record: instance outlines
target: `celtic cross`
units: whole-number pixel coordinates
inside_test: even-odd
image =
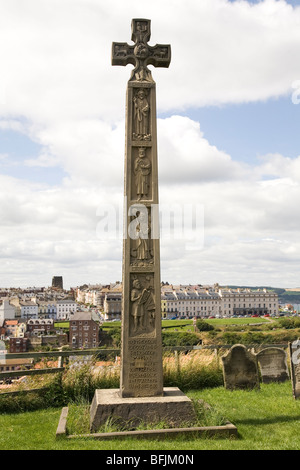
[[[131,24],[132,34],[131,40],[136,44],[132,45],[128,45],[127,43],[121,43],[113,42],[112,47],[112,65],[117,65],[126,66],[127,64],[131,64],[135,67],[132,73],[130,80],[139,81],[153,81],[150,70],[148,69],[147,65],[152,65],[156,67],[168,67],[171,59],[171,49],[170,45],[164,45],[158,44],[153,47],[148,45],[151,34],[150,25],[151,27],[151,21],[146,19],[133,19]]]

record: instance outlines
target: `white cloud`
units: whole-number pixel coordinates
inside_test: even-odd
[[[300,42],[300,8],[293,8],[282,1],[266,0],[252,6],[245,1],[233,2],[220,0],[158,1],[51,0],[0,1],[0,58],[5,67],[0,77],[0,129],[24,133],[42,147],[40,155],[24,160],[24,166],[43,169],[61,167],[67,176],[62,182],[50,187],[45,180],[35,184],[3,175],[0,179],[0,256],[1,260],[0,283],[46,284],[57,271],[65,273],[70,283],[112,281],[120,278],[122,245],[120,241],[99,239],[97,210],[106,205],[122,206],[123,183],[125,91],[131,67],[112,67],[110,63],[111,41],[130,41],[130,22],[133,17],[147,17],[152,19],[152,36],[149,44],[171,43],[172,61],[169,70],[155,69],[153,76],[157,83],[157,109],[173,112],[193,107],[264,100],[293,92],[292,84],[300,77],[300,63],[297,59]],[[293,159],[277,154],[263,155],[254,167],[233,160],[231,156],[209,143],[198,123],[187,117],[174,116],[158,120],[158,135],[160,198],[162,204],[199,204],[204,210],[204,246],[188,251],[184,240],[162,240],[162,278],[171,282],[270,283],[281,284],[284,278],[286,283],[299,284],[294,274],[299,268],[298,242],[300,195],[300,157]],[[295,268],[288,277],[290,262]],[[0,158],[5,163],[6,149]]]
[[[280,285],[282,269],[291,263],[297,270],[300,264],[298,235],[299,229],[300,185],[294,176],[295,170],[288,157],[280,156],[261,158],[261,166],[245,168],[242,163],[236,162],[208,142],[200,131],[198,123],[186,118],[176,116],[159,121],[161,148],[159,153],[160,165],[160,201],[162,206],[190,204],[204,209],[204,225],[200,229],[200,235],[204,234],[204,242],[195,243],[194,249],[187,249],[186,240],[174,235],[176,240],[161,238],[161,266],[163,279],[175,282],[208,282],[235,283],[237,271],[243,284],[260,282]],[[5,176],[0,177],[0,217],[2,224],[0,239],[0,252],[4,271],[9,264],[10,279],[33,279],[28,284],[38,284],[36,277],[38,272],[41,284],[47,284],[55,271],[63,271],[71,284],[121,278],[122,241],[111,236],[108,240],[97,231],[102,208],[111,210],[115,207],[122,211],[122,183],[123,170],[113,171],[124,157],[112,151],[111,158],[102,158],[96,150],[84,159],[84,149],[94,134],[98,149],[96,134],[99,126],[95,121],[95,129],[78,125],[75,144],[68,145],[68,128],[61,129],[60,138],[54,138],[61,157],[61,163],[68,171],[69,176],[62,186],[49,187],[42,184],[34,184]],[[285,277],[286,282],[297,283],[291,274]],[[265,174],[276,175],[276,179],[262,179]],[[53,129],[42,137],[53,136],[57,130]],[[106,127],[108,133],[119,132]],[[211,178],[214,172],[219,178]],[[278,173],[282,167],[282,178]]]
[[[39,158],[33,158],[25,160],[24,164],[27,166],[32,167],[36,166],[41,167],[55,167],[59,164],[59,160],[55,157],[45,153],[42,153],[42,154],[37,157]]]
[[[239,178],[247,171],[244,165],[233,161],[229,155],[219,150],[214,146],[210,145],[201,132],[199,123],[192,120],[186,117],[177,116],[173,116],[167,119],[160,119],[158,122],[158,136],[160,157],[159,160],[159,169],[160,181],[167,184],[182,183],[189,181],[189,184],[209,181],[232,180]]]
[[[131,67],[112,67],[110,63],[111,41],[130,41],[130,22],[133,17],[149,17],[152,21],[152,37],[149,44],[170,43],[172,48],[172,59],[170,70],[156,69],[153,74],[158,83],[158,109],[170,110],[214,104],[235,103],[267,99],[292,92],[292,84],[300,77],[300,65],[297,59],[300,43],[299,23],[300,17],[300,8],[293,8],[282,1],[269,0],[253,5],[243,1],[233,3],[222,0],[190,0],[188,8],[184,1],[140,1],[128,0],[125,7],[121,1],[87,0],[70,1],[48,0],[23,0],[21,8],[18,0],[1,0],[0,47],[1,62],[5,67],[1,78],[6,97],[0,113],[4,116],[22,116],[37,123],[66,119],[99,117],[112,121],[123,117],[124,94]]]

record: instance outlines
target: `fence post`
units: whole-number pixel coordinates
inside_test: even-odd
[[[62,368],[64,365],[64,358],[63,356],[59,356],[58,361],[58,368]]]
[[[178,376],[180,373],[180,358],[178,352],[178,350],[175,350],[174,353],[175,359],[175,363],[176,369]]]

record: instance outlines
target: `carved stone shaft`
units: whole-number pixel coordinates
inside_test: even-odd
[[[124,190],[125,200],[124,211],[123,280],[122,329],[120,393],[122,397],[140,397],[163,396],[162,345],[161,336],[160,259],[158,220],[158,180],[157,157],[156,102],[156,85],[147,66],[149,64],[161,67],[168,67],[170,60],[170,46],[148,46],[147,42],[150,38],[150,20],[132,19],[132,38],[135,42],[135,46],[129,46],[125,43],[113,43],[112,52],[112,65],[126,65],[131,62],[135,67],[127,86],[126,107],[126,133]]]
[[[159,239],[152,239],[152,226],[155,221],[151,211],[152,205],[158,205],[158,188],[156,134],[155,83],[148,84],[147,89],[148,107],[150,111],[148,127],[144,127],[145,135],[150,136],[150,140],[143,141],[141,146],[141,136],[136,133],[135,103],[134,98],[141,84],[130,81],[128,84],[127,95],[126,153],[125,158],[125,210],[127,215],[125,225],[127,238],[124,238],[123,257],[123,294],[122,327],[121,378],[121,393],[123,397],[136,396],[158,396],[163,394],[161,332],[160,270]]]

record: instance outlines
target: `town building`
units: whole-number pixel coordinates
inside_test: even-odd
[[[54,323],[53,319],[31,319],[27,321],[27,333],[30,335],[43,335],[55,332]]]
[[[66,299],[64,300],[57,300],[56,305],[56,318],[57,320],[66,321],[71,319],[72,315],[76,313],[77,311],[77,304],[74,300],[70,299]]]
[[[34,301],[28,301],[24,300],[26,301],[19,301],[20,308],[21,318],[25,319],[38,318],[38,306],[36,302]]]
[[[279,305],[278,304],[278,295],[272,291],[268,291],[267,289],[219,289],[219,295],[221,299],[221,312],[223,316],[243,315],[256,315],[260,316],[265,315],[278,314]]]
[[[122,292],[107,292],[105,296],[104,305],[104,320],[120,320],[121,316],[122,306]]]
[[[16,311],[16,310],[15,306],[10,303],[8,298],[3,298],[0,307],[0,324],[2,324],[4,320],[10,320],[15,319]]]
[[[0,358],[0,372],[6,372],[11,371],[20,370],[20,376],[22,376],[22,370],[26,369],[28,370],[33,368],[33,359],[31,358],[10,359],[6,359],[6,356],[4,359]]]
[[[53,276],[52,279],[52,288],[60,289],[63,290],[63,277],[61,276]]]
[[[9,340],[9,352],[12,353],[27,352],[28,350],[28,338],[24,337],[10,337]]]
[[[94,321],[92,317],[92,313],[88,312],[76,312],[72,317],[70,321],[69,343],[72,348],[77,349],[86,349],[97,348],[99,345],[99,326],[98,322]]]
[[[5,337],[15,337],[17,336],[17,332],[19,327],[19,323],[17,319],[13,319],[15,320],[5,320],[3,324],[3,326],[5,330]]]
[[[171,318],[185,318],[206,317],[218,315],[221,313],[221,304],[219,295],[211,289],[205,288],[197,285],[193,286],[163,286],[161,295],[162,309],[162,318],[170,319]]]
[[[41,318],[49,318],[56,319],[57,306],[55,301],[37,301],[38,309],[38,317]]]

